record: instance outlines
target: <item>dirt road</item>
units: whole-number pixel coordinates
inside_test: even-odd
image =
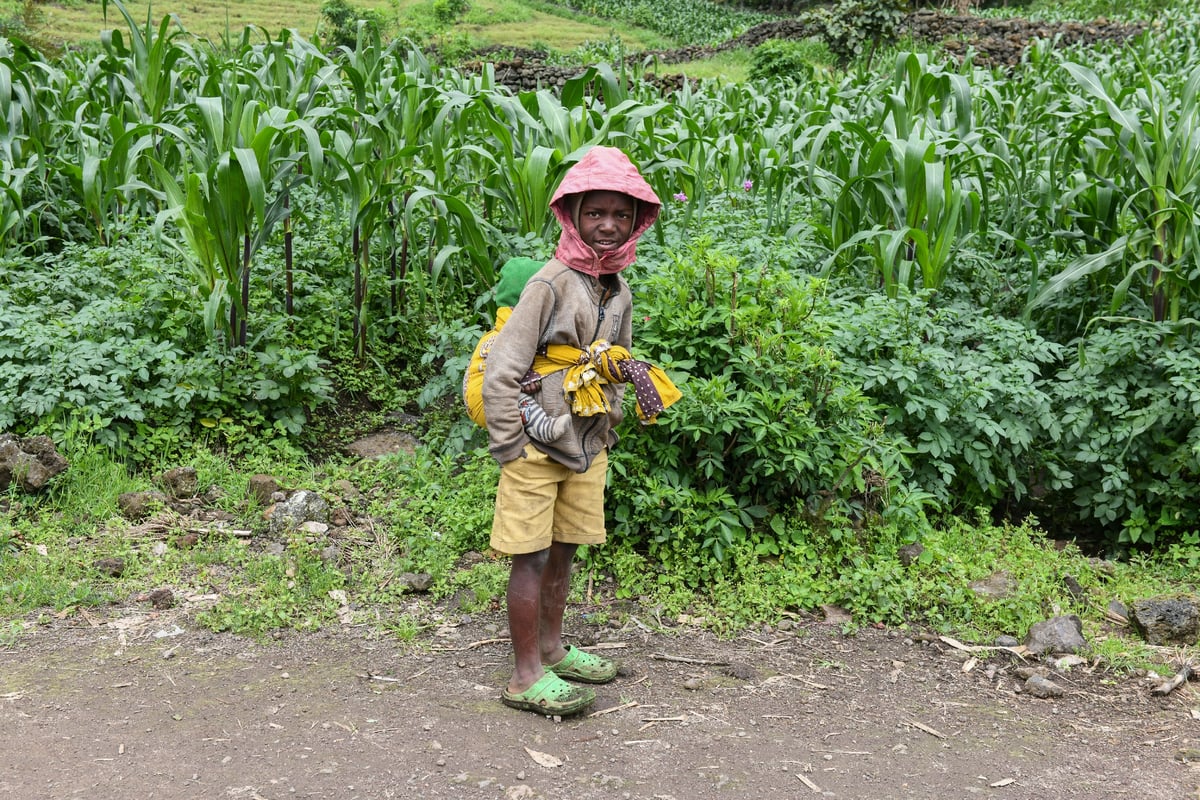
[[[353,626],[264,643],[197,630],[170,612],[131,615],[115,610],[110,618],[94,612],[30,630],[0,653],[0,797],[28,799],[282,798],[455,798],[584,800],[831,797],[849,799],[946,798],[1180,800],[1200,797],[1200,710],[1195,683],[1155,698],[1146,679],[1115,676],[1083,665],[1053,679],[1067,690],[1062,697],[1042,701],[1017,692],[1014,655],[969,654],[939,642],[915,642],[902,632],[866,630],[849,637],[818,623],[720,641],[696,629],[626,627],[584,631],[588,644],[598,644],[623,663],[622,676],[601,690],[591,715],[560,721],[504,708],[497,699],[509,665],[502,616],[483,614],[447,622],[408,645]]]

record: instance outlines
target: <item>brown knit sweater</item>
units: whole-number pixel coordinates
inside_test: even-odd
[[[553,258],[526,285],[511,316],[492,345],[484,378],[483,399],[489,434],[489,450],[501,465],[520,457],[525,445],[531,443],[523,428],[518,408],[521,379],[527,374],[535,354],[550,344],[565,344],[584,349],[598,339],[629,348],[632,340],[631,321],[632,305],[630,289],[620,274],[595,278],[570,268]],[[625,384],[610,384],[604,387],[613,409],[607,414],[588,417],[573,417],[570,433],[550,444],[532,443],[559,463],[579,473],[587,470],[595,456],[618,440],[614,429],[623,418],[622,401]],[[561,388],[565,372],[560,370],[545,377],[536,398],[550,416],[571,413]]]

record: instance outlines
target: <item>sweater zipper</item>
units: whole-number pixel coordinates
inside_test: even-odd
[[[602,324],[605,318],[605,309],[607,300],[610,299],[607,288],[602,286],[598,306],[598,315],[596,324],[593,335],[588,345],[596,341]]]
[[[596,341],[602,324],[605,318],[606,313],[605,309],[606,303],[610,296],[608,289],[601,284],[600,299],[598,303],[598,312],[596,325],[590,342],[585,345],[585,349],[590,348],[590,344]],[[593,419],[583,432],[580,440],[581,448],[585,463],[585,470],[590,469],[593,459],[588,450],[587,443],[599,423],[599,419]]]

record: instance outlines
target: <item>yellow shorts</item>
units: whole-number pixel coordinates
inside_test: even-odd
[[[557,463],[531,445],[526,445],[525,456],[503,465],[498,485],[490,546],[499,552],[511,555],[528,554],[548,548],[554,542],[587,545],[603,544],[606,539],[603,500],[608,464],[607,451],[597,454],[587,472],[577,473]]]

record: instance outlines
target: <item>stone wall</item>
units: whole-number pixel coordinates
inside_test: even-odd
[[[1100,19],[1089,23],[1069,22],[1060,23],[1034,22],[1023,18],[988,19],[967,15],[961,16],[924,9],[908,15],[903,25],[904,31],[921,41],[938,42],[955,58],[964,58],[969,48],[975,52],[974,63],[984,67],[1014,67],[1020,64],[1024,51],[1037,39],[1056,39],[1063,44],[1096,44],[1107,41],[1122,42],[1141,34],[1145,29],[1144,23],[1121,23]],[[703,59],[723,51],[746,47],[752,48],[770,39],[802,39],[821,34],[819,25],[802,16],[760,24],[738,37],[716,46],[691,46],[672,50],[646,51],[629,56],[626,63],[647,64],[648,69]],[[562,87],[565,82],[581,72],[580,68],[544,64],[541,52],[516,48],[493,48],[479,52],[480,60],[464,66],[468,70],[478,70],[489,53],[505,52],[513,57],[493,62],[497,81],[516,91]],[[646,79],[665,89],[676,89],[682,84],[682,75],[647,74]]]

